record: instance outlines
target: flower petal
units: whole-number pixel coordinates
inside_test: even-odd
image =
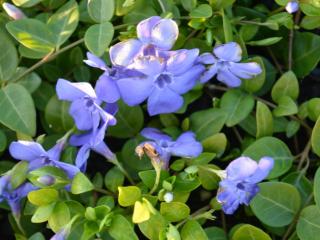
[[[75,159],[75,164],[83,173],[86,169],[87,163],[88,157],[89,159],[90,151],[91,149],[89,144],[84,144],[79,150],[77,154],[76,161]]]
[[[177,25],[176,22],[170,19],[162,19],[155,24],[151,32],[152,44],[159,48],[164,50],[168,50],[171,49],[177,39],[179,34],[179,30]]]
[[[169,85],[169,88],[173,90],[177,93],[179,94],[183,94],[187,92],[192,89],[195,85],[197,80],[200,78],[201,74],[205,69],[203,65],[195,65],[184,73],[178,76],[174,76],[173,78],[173,82]]]
[[[134,60],[134,63],[130,65],[130,68],[134,69],[148,76],[152,76],[160,74],[163,71],[165,64],[166,63],[159,58],[154,56],[140,56]]]
[[[141,41],[134,39],[129,39],[129,40],[122,42],[118,43],[110,48],[110,57],[111,61],[114,65],[123,66],[127,66],[132,62],[134,58],[141,50],[143,45]]]
[[[229,68],[230,72],[237,76],[238,77],[246,79],[248,79],[252,78],[256,75],[260,74],[262,71],[262,69],[259,64],[254,62],[249,62],[251,63],[230,63],[230,67]]]
[[[115,159],[115,155],[114,154],[103,141],[93,147],[92,150],[100,154],[109,160],[113,160]]]
[[[13,142],[10,144],[9,151],[12,157],[16,159],[21,160],[32,161],[43,156],[47,156],[48,155],[47,153],[39,143],[28,141],[20,141],[16,142]]]
[[[227,69],[223,69],[223,70],[218,71],[217,77],[218,78],[216,79],[225,84],[229,87],[239,87],[241,85],[241,81],[238,77],[233,74]]]
[[[163,133],[159,130],[155,128],[147,127],[148,128],[144,128],[140,133],[145,138],[157,141],[163,140],[167,141],[171,141],[172,139],[171,137]]]
[[[291,0],[293,1],[289,1],[286,6],[285,8],[287,12],[291,14],[292,13],[297,12],[299,9],[299,2],[295,0]]]
[[[198,157],[201,153],[203,149],[203,148],[200,142],[196,141],[194,132],[186,132],[182,134],[181,134],[174,144],[170,147],[170,151],[173,155],[181,157],[191,158],[194,157]]]
[[[54,165],[59,168],[63,170],[64,170],[64,171],[67,175],[69,179],[73,179],[74,177],[80,170],[78,167],[64,162],[55,162]]]
[[[222,60],[227,61],[235,62],[239,62],[241,60],[242,56],[242,50],[240,46],[235,42],[228,42],[230,43],[223,44],[218,46],[214,48],[214,52],[215,56]]]
[[[248,157],[239,157],[231,162],[226,169],[227,173],[227,179],[235,181],[235,180],[239,180],[241,181],[254,174],[258,167],[258,166],[257,162],[253,160]]]
[[[273,158],[269,157],[264,157],[262,158],[261,158],[258,164],[258,167],[253,175],[248,178],[247,181],[253,183],[257,183],[261,181],[267,177],[272,169],[273,169],[274,163],[274,162]]]
[[[137,26],[137,35],[140,41],[141,41],[146,44],[147,44],[151,42],[151,31],[155,24],[161,20],[161,17],[157,16],[153,16],[140,22]]]
[[[119,100],[120,99],[120,95],[117,84],[116,85],[116,80],[115,80],[107,74],[102,74],[99,78],[96,84],[95,88],[97,95],[100,100],[102,100],[107,103],[113,103]]]
[[[218,64],[214,64],[210,66],[208,70],[204,72],[200,78],[200,82],[203,83],[205,83],[214,77],[217,73],[219,69],[218,66]]]
[[[183,103],[183,97],[178,94],[169,88],[167,87],[166,87],[162,89],[156,88],[152,92],[148,99],[148,104],[147,108],[150,115],[151,116],[164,113],[170,113],[174,112],[178,110],[182,107]]]
[[[199,54],[199,50],[197,49],[185,50],[187,49],[183,49],[181,50],[175,51],[175,55],[174,53],[167,61],[167,70],[175,75],[179,75],[184,73],[191,68],[194,64]]]
[[[72,101],[81,98],[85,96],[88,96],[92,98],[96,98],[96,94],[95,94],[94,90],[90,84],[85,82],[73,83],[64,79],[58,79],[58,81],[56,87],[56,91],[59,99],[63,100]]]
[[[92,111],[90,111],[86,108],[85,103],[83,99],[80,99],[73,101],[72,104],[71,103],[69,111],[70,114],[73,118],[78,129],[81,130],[88,130],[92,128],[93,128],[95,118],[99,118],[99,115],[96,114]]]
[[[117,81],[118,86],[120,93],[121,96],[124,102],[130,106],[133,106],[142,103],[150,94],[153,88],[153,83],[152,78],[143,78],[133,77],[131,78],[124,78]]]
[[[197,62],[199,62],[205,64],[213,64],[218,60],[212,55],[214,54],[208,53],[204,53],[202,54],[198,57]]]
[[[86,64],[92,67],[101,69],[102,70],[107,71],[108,69],[108,68],[105,62],[100,58],[89,52],[87,52],[87,54],[86,54],[88,59],[87,60],[83,60]]]
[[[64,140],[57,143],[57,144],[47,151],[48,155],[50,159],[51,160],[55,161],[59,161],[60,160],[60,156],[65,144]]]

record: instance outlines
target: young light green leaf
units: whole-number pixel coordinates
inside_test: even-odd
[[[108,232],[113,239],[118,240],[138,240],[138,238],[134,231],[133,227],[132,226],[128,220],[123,216],[119,214],[117,214],[113,216],[110,227],[108,228]]]
[[[162,202],[160,206],[160,211],[161,215],[171,222],[177,222],[187,218],[188,217],[190,213],[190,209],[189,208],[186,204],[179,202],[169,202],[171,203]]]
[[[119,194],[118,201],[121,206],[126,207],[134,205],[136,201],[138,201],[141,197],[141,191],[138,187],[134,186],[129,186],[127,187],[118,187]]]
[[[109,22],[103,22],[105,23],[97,24],[93,25],[89,27],[85,34],[84,41],[85,39],[85,44],[89,51],[98,56],[101,56],[106,50],[112,40],[114,32],[114,30],[113,25]]]
[[[281,76],[273,86],[271,94],[273,101],[278,103],[281,97],[285,96],[289,96],[290,97],[294,100],[296,100],[299,95],[299,85],[298,80],[295,75],[293,71],[288,71]]]
[[[298,108],[296,104],[292,98],[287,96],[281,96],[278,101],[278,105],[273,111],[274,116],[279,117],[283,116],[287,116],[295,114],[298,112]]]
[[[62,45],[72,34],[75,30],[78,24],[79,18],[79,13],[77,1],[71,0],[58,9],[58,11],[51,16],[48,20],[47,24],[53,35],[55,39],[55,43],[56,47],[58,47]]]
[[[28,200],[33,204],[37,206],[41,206],[50,204],[57,201],[59,197],[59,194],[57,190],[53,189],[38,189],[40,190],[31,191],[28,195]]]
[[[211,17],[213,13],[212,10],[211,6],[208,4],[200,4],[199,6],[194,9],[190,12],[190,17],[193,18],[207,18]]]
[[[27,18],[9,22],[6,26],[7,29],[12,36],[23,45],[33,50],[41,52],[49,53],[54,49],[55,45],[55,41],[52,32],[49,30],[47,25],[40,21],[35,19]]]
[[[79,174],[78,172],[74,178],[73,178],[71,186],[71,192],[74,194],[79,194],[90,191],[94,189],[94,185],[91,182],[83,173],[79,172]]]
[[[62,202],[57,202],[48,220],[48,224],[50,227],[54,232],[57,232],[68,224],[70,220],[70,212],[68,207],[66,203]]]
[[[17,6],[26,8],[31,7],[37,4],[43,0],[13,0],[12,2]]]
[[[0,90],[0,122],[12,130],[31,136],[34,136],[36,132],[36,114],[34,104],[32,99],[28,91],[22,86],[18,84],[9,84],[4,88]]]

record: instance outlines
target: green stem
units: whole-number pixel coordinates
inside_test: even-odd
[[[25,237],[26,235],[26,234],[21,224],[20,220],[20,216],[18,216],[14,214],[13,215],[13,216],[17,225],[18,228]]]
[[[131,177],[128,173],[123,167],[121,163],[120,163],[116,157],[113,158],[115,159],[108,159],[108,161],[118,167],[120,171],[124,174],[129,181],[131,185],[135,185],[135,183]]]
[[[161,167],[159,166],[156,167],[155,165],[156,177],[155,182],[153,187],[150,191],[149,194],[152,195],[157,189],[160,181],[161,171]]]
[[[165,7],[162,1],[163,0],[158,0],[158,2],[160,6],[163,13],[167,12],[166,11]]]
[[[210,205],[207,205],[199,209],[188,217],[177,224],[176,223],[176,228],[179,228],[180,227],[185,223],[190,220],[196,220],[202,218],[203,218],[204,215],[202,214],[204,213],[208,210],[210,209]]]

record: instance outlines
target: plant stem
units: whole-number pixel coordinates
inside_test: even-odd
[[[297,169],[297,170],[301,170],[302,167],[304,162],[308,157],[309,153],[311,149],[311,140],[309,140],[304,149],[301,155]]]
[[[290,28],[289,38],[289,42],[288,47],[289,47],[288,52],[288,70],[292,70],[292,63],[293,65],[292,57],[293,47],[294,31],[294,26],[291,30]],[[302,12],[298,11],[295,17],[294,25],[298,24],[300,17],[301,13]]]
[[[205,212],[210,209],[210,205],[207,205],[199,209],[192,214],[187,218],[183,220],[176,225],[176,228],[179,228],[180,227],[189,220],[194,220],[199,219],[199,216],[203,214]]]
[[[107,190],[99,188],[94,188],[94,191],[97,192],[107,195],[109,195],[114,196],[115,194]]]
[[[167,12],[166,11],[165,7],[162,1],[163,0],[158,0],[158,2],[160,6],[163,13]]]
[[[152,195],[157,189],[160,181],[161,171],[161,167],[157,165],[156,167],[155,165],[156,177],[155,182],[153,187],[150,191],[149,194]]]

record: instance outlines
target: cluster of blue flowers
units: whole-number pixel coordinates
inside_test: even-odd
[[[46,152],[39,143],[24,141],[13,142],[10,146],[10,153],[15,159],[29,161],[29,171],[45,166],[53,166],[63,170],[71,180],[80,171],[85,172],[90,151],[93,150],[112,162],[116,159],[115,155],[108,147],[104,141],[107,128],[116,124],[117,102],[120,98],[130,106],[135,106],[147,100],[147,106],[148,112],[151,116],[159,114],[175,112],[181,108],[184,101],[182,95],[188,92],[196,85],[199,79],[203,84],[216,75],[218,80],[230,87],[237,87],[241,85],[241,78],[249,79],[261,73],[261,67],[255,62],[241,63],[241,48],[237,43],[233,42],[215,47],[212,53],[205,53],[199,56],[199,49],[189,49],[171,50],[179,34],[177,25],[172,19],[164,19],[154,16],[139,23],[137,27],[137,38],[118,43],[110,48],[110,56],[112,67],[108,67],[104,61],[91,53],[87,53],[87,58],[84,62],[92,67],[98,68],[103,71],[94,88],[88,83],[73,83],[63,79],[59,79],[56,86],[57,95],[59,99],[71,102],[69,113],[73,118],[79,133],[72,135],[69,140],[70,145],[80,147],[74,165],[69,164],[59,161],[61,152],[67,143],[67,139],[63,138],[54,147]],[[240,204],[248,204],[258,191],[257,183],[263,180],[269,173],[273,165],[273,160],[269,158],[262,158],[258,164],[249,158],[242,157],[232,162],[226,170],[226,178],[221,181],[217,200],[222,203],[224,211],[229,214],[234,212]],[[171,156],[186,157],[192,158],[199,156],[202,151],[202,145],[195,138],[195,134],[191,132],[186,132],[182,134],[175,140],[156,129],[146,127],[140,134],[150,140],[141,144],[148,143],[159,157],[163,167],[167,169]],[[18,213],[20,208],[20,200],[37,187],[26,182],[15,189],[11,189],[10,172],[0,179],[0,201],[6,200],[14,212]]]

